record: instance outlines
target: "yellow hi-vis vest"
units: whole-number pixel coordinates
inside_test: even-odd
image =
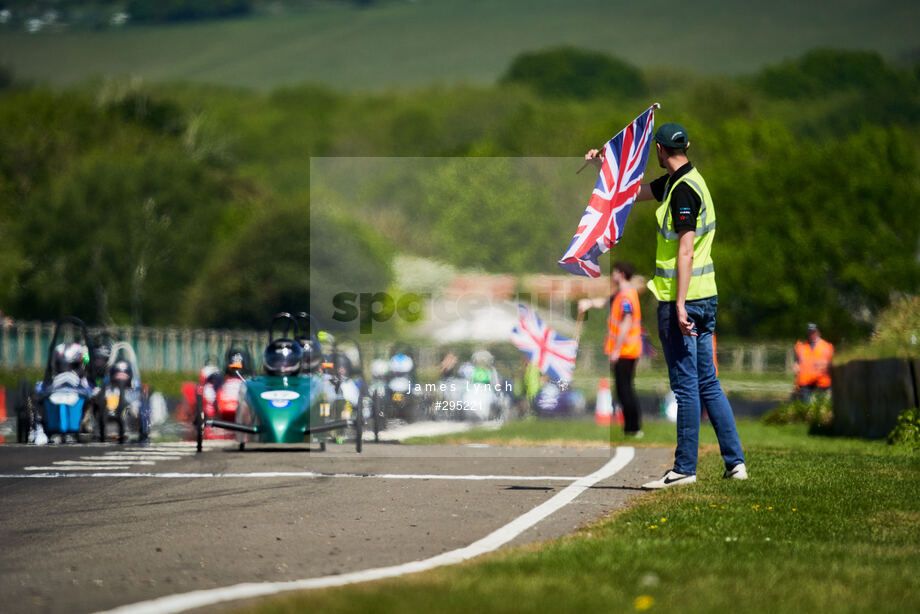
[[[709,191],[703,178],[694,167],[681,177],[669,190],[670,178],[665,188],[666,197],[656,212],[658,227],[655,276],[646,285],[659,301],[675,301],[677,297],[677,260],[679,241],[679,234],[674,230],[670,212],[670,200],[676,186],[684,182],[700,196],[701,202],[695,232],[692,275],[689,284],[686,300],[702,299],[717,295],[713,261],[711,257],[711,247],[715,236],[716,214]]]

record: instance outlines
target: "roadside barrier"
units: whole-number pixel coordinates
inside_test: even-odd
[[[242,344],[258,355],[268,339],[264,332],[245,330],[184,329],[174,328],[126,327],[89,327],[88,332],[91,338],[103,332],[110,333],[116,340],[129,342],[134,348],[142,371],[164,372],[196,372],[209,358],[219,362],[232,344]],[[0,368],[44,368],[55,323],[15,321],[5,320],[0,327]]]
[[[831,394],[834,415],[832,431],[837,435],[877,438],[886,437],[894,426],[901,411],[920,406],[920,359],[908,359],[890,358],[874,360],[856,360],[840,365],[833,365],[831,372],[832,379]]]

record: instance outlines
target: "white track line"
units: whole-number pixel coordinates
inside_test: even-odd
[[[169,442],[159,443],[148,447],[145,449],[178,450],[189,450],[196,453],[197,443],[192,441],[190,442]],[[233,446],[237,444],[236,439],[230,440],[206,440],[203,445],[207,449],[218,449]]]
[[[114,471],[126,471],[132,466],[142,465],[146,466],[155,465],[156,461],[169,460],[178,460],[187,455],[195,453],[193,449],[188,451],[176,449],[167,450],[146,449],[142,450],[118,450],[107,452],[100,456],[82,456],[77,460],[64,460],[56,461],[50,466],[30,466],[24,467],[23,471],[41,471],[43,477],[48,476],[47,472],[68,471],[93,471],[97,472]],[[83,474],[74,474],[58,474],[62,477],[77,477]]]
[[[28,466],[23,469],[29,471],[55,472],[64,471],[87,471],[93,468],[85,466],[72,467],[54,466]],[[101,471],[126,470],[130,467],[126,465],[122,466],[106,466],[97,468]],[[39,473],[41,474],[16,475],[15,477],[26,478],[47,477],[49,473]],[[59,474],[59,477],[76,477],[84,474]],[[8,477],[13,477],[15,476],[5,476]]]
[[[106,452],[106,454],[128,454],[138,456],[192,456],[196,452],[193,450],[186,451],[184,450],[114,450],[111,452]]]
[[[64,460],[56,461],[52,463],[55,466],[98,466],[103,467],[108,465],[117,466],[137,464],[146,465],[154,465],[155,461],[147,461],[133,460],[129,463],[127,463],[123,460],[105,458],[101,460],[88,460],[84,459],[78,460]]]
[[[107,454],[102,456],[87,456],[79,457],[83,460],[95,460],[106,461],[110,460],[133,461],[150,461],[149,464],[153,464],[153,461],[166,460],[180,460],[183,456],[140,455],[118,454]]]
[[[284,582],[246,583],[223,588],[195,591],[128,605],[109,610],[100,614],[171,614],[228,601],[272,595],[288,591],[324,588],[395,577],[428,570],[445,565],[454,564],[492,551],[507,543],[526,530],[569,503],[580,494],[598,482],[612,476],[622,469],[634,458],[635,450],[631,447],[619,447],[612,459],[597,471],[574,482],[545,502],[469,546],[448,552],[426,559],[393,566],[366,570],[338,575]]]
[[[295,477],[315,479],[320,478],[357,478],[407,480],[460,480],[483,481],[495,480],[514,481],[565,481],[574,482],[582,478],[578,476],[551,476],[483,475],[474,474],[468,475],[444,474],[362,474],[303,472],[266,472],[234,473],[136,472],[106,472],[107,467],[101,466],[100,471],[81,474],[55,474],[54,469],[71,470],[70,468],[62,466],[27,468],[45,470],[51,473],[33,474],[0,474],[0,479],[5,478],[103,478],[107,477],[130,478],[192,479],[213,478],[284,478]],[[73,467],[74,471],[82,467]]]

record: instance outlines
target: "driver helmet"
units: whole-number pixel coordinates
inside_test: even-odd
[[[362,363],[360,353],[360,349],[356,346],[346,346],[340,350],[344,356],[349,362],[349,373],[352,374],[362,371]]]
[[[263,363],[266,374],[273,376],[290,376],[297,375],[301,371],[304,352],[300,344],[292,339],[281,338],[271,342],[265,350]]]
[[[224,371],[226,375],[237,375],[237,373],[243,376],[252,375],[252,361],[249,355],[249,352],[244,349],[238,348],[230,348],[227,352],[225,362],[225,367]]]
[[[104,376],[109,359],[111,358],[112,346],[108,343],[97,341],[93,348],[91,361],[89,367],[91,378],[96,379]]]
[[[62,343],[57,345],[54,350],[54,367],[56,373],[61,373],[69,371],[80,372],[85,364],[89,359],[87,348],[80,343],[76,342],[70,343]]]
[[[396,374],[405,374],[411,372],[414,367],[414,362],[411,357],[403,353],[399,353],[391,357],[389,363],[389,372]]]
[[[109,371],[110,380],[117,385],[122,386],[129,386],[132,380],[133,374],[131,366],[127,360],[117,360],[112,366]]]
[[[371,362],[370,368],[372,377],[376,379],[380,379],[384,378],[387,374],[388,370],[388,366],[386,361],[382,359],[376,359]]]
[[[219,368],[213,365],[207,364],[199,372],[199,389],[206,402],[213,403],[216,398],[216,392],[223,382],[223,377]]]
[[[218,368],[211,364],[207,364],[201,368],[199,372],[199,385],[204,385],[210,381],[215,381],[215,376],[219,376],[220,372]]]
[[[494,358],[492,354],[487,350],[482,349],[477,351],[473,353],[471,358],[473,363],[478,366],[483,366],[490,367],[494,362]]]
[[[335,361],[337,373],[339,375],[347,378],[351,378],[354,371],[353,364],[352,362],[346,354],[342,352],[338,352],[334,358],[338,358]]]
[[[313,335],[309,336],[303,335],[296,338],[302,349],[303,355],[302,363],[304,371],[308,373],[317,373],[320,369],[322,365],[322,360],[321,345],[317,336]]]

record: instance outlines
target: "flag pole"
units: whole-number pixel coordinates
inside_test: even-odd
[[[587,159],[584,163],[576,172],[576,174],[580,174],[587,166],[587,165],[591,163],[592,159]],[[661,104],[656,102],[651,105],[651,108],[657,110],[661,108]],[[597,147],[598,151],[602,152],[607,143],[598,148]]]
[[[586,311],[579,311],[577,316],[573,338],[577,346],[579,344],[580,336],[582,331],[582,327]]]
[[[580,172],[586,168],[592,161],[592,159],[586,159],[584,163],[576,172],[576,174],[580,174]],[[603,151],[603,147],[602,145],[600,149],[598,150]]]

